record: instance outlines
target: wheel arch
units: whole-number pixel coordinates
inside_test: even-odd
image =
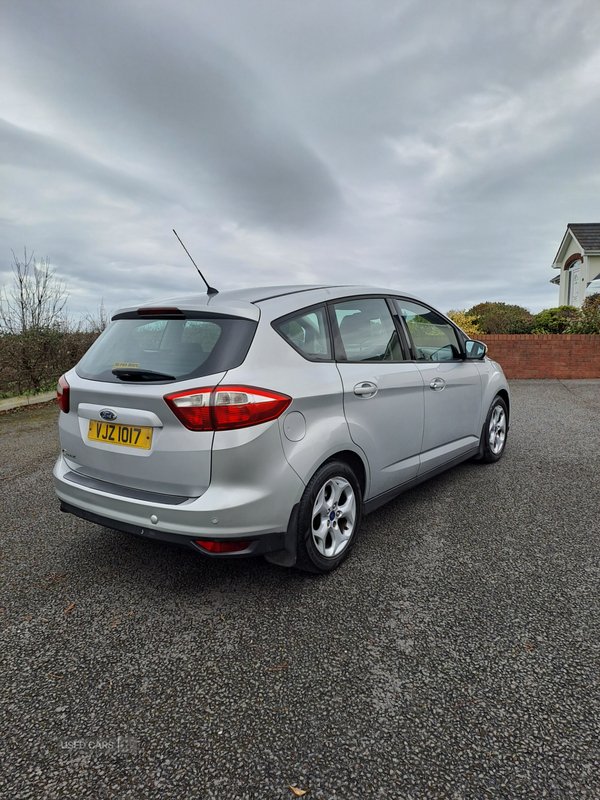
[[[353,451],[347,450],[343,450],[329,456],[317,469],[319,469],[326,464],[335,461],[341,461],[347,464],[353,471],[359,483],[363,500],[365,495],[367,483],[367,470],[363,461],[359,455]]]
[[[365,467],[360,457],[351,451],[341,450],[332,454],[320,464],[307,485],[298,507],[295,566],[305,571],[322,574],[336,568],[348,555],[358,532],[363,514],[363,504],[358,495],[362,494],[362,485],[365,481]],[[341,500],[343,494],[347,499]]]
[[[508,391],[501,389],[497,392],[497,396],[501,397],[506,404],[508,421],[510,420],[510,399]]]

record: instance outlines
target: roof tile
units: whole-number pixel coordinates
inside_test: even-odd
[[[568,227],[572,232],[585,251],[594,250],[600,250],[600,223],[569,223]]]

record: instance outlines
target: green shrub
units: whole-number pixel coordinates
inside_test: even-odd
[[[580,313],[578,309],[572,306],[565,305],[556,308],[546,309],[535,315],[532,333],[537,334],[562,334],[570,324],[576,320]]]
[[[531,332],[534,322],[534,316],[526,309],[517,305],[511,305],[500,302],[484,302],[474,306],[465,313],[470,316],[475,317],[475,323],[485,334],[525,334]]]
[[[448,317],[460,327],[463,332],[472,337],[476,337],[484,332],[482,330],[476,323],[476,319],[474,316],[470,316],[463,310],[450,310],[447,314]]]
[[[581,310],[578,315],[573,321],[569,323],[564,332],[571,334],[600,334],[600,294],[594,294],[585,298]]]
[[[9,396],[39,392],[54,386],[60,375],[68,370],[76,364],[98,336],[98,332],[74,331],[66,331],[55,328],[28,329],[25,333],[13,333],[0,335],[0,396]]]

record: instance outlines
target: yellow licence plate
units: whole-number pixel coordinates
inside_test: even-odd
[[[88,435],[89,440],[124,446],[146,449],[151,449],[152,433],[152,428],[148,427],[125,425],[90,420],[89,424]]]

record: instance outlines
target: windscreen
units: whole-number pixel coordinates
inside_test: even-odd
[[[111,323],[83,357],[76,369],[79,376],[87,379],[120,383],[131,382],[179,381],[224,371],[239,366],[245,358],[256,329],[256,322],[244,318],[211,316],[210,318],[147,319],[117,319]]]

